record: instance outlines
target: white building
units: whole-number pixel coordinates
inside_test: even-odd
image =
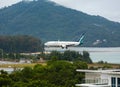
[[[120,87],[120,69],[110,70],[84,70],[78,69],[75,71],[81,72],[85,72],[85,80],[84,78],[85,82],[84,80],[85,83],[81,84],[76,84],[76,86],[81,87]]]

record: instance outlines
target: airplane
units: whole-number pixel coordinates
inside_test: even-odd
[[[82,45],[83,44],[84,34],[85,33],[83,33],[80,38],[79,41],[58,41],[60,40],[56,41],[49,41],[44,44],[46,47],[61,47],[62,49],[66,48],[66,49],[71,46],[75,46]]]

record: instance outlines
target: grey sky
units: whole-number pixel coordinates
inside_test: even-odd
[[[119,21],[120,23],[120,0],[51,0],[54,1],[62,5],[76,9],[92,15],[99,15],[107,18],[114,21]]]
[[[71,8],[82,11],[88,14],[95,15],[99,15],[114,21],[119,21],[120,23],[120,0],[52,0],[50,1],[54,1],[60,4],[68,7]],[[2,7],[6,5],[12,5],[10,4],[15,3],[20,1],[22,0],[0,0],[0,7]]]
[[[0,8],[5,6],[9,6],[10,5],[18,2],[22,0],[0,0]]]

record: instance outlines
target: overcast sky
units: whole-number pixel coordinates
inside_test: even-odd
[[[50,1],[54,1],[60,4],[68,7],[71,8],[82,11],[88,14],[95,15],[99,15],[109,19],[113,21],[117,21],[120,22],[120,0],[52,0]],[[0,0],[0,7],[2,7],[10,5],[14,3],[16,3],[22,0]]]

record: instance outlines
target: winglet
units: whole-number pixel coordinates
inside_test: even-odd
[[[83,43],[83,41],[85,34],[84,32],[81,36],[81,38],[79,40],[79,45],[82,45]]]

